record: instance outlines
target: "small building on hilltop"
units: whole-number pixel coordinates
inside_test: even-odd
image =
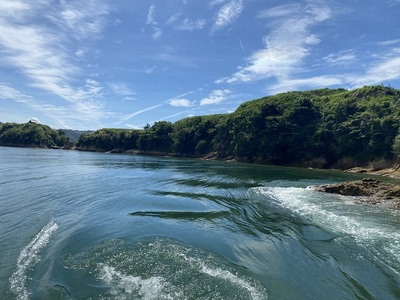
[[[37,124],[41,122],[37,119],[38,118],[33,117],[29,120],[28,124],[29,123]]]

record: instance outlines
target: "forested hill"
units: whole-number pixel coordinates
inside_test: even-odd
[[[55,130],[46,125],[33,123],[28,122],[24,124],[8,123],[0,123],[0,146],[30,147],[50,148],[53,147],[69,147],[69,139],[65,135],[65,133],[61,130]]]
[[[323,89],[300,92],[284,93],[242,103],[234,113],[228,114],[200,116],[186,118],[173,123],[164,121],[158,122],[151,126],[146,126],[144,130],[112,129],[101,129],[91,133],[82,135],[75,144],[77,150],[98,151],[129,152],[147,154],[174,155],[188,157],[206,157],[220,159],[233,159],[241,161],[285,165],[298,165],[316,167],[351,167],[381,158],[392,159],[400,155],[400,90],[383,86],[368,86],[363,88],[348,91],[344,89]],[[38,147],[71,147],[69,140],[62,130],[54,130],[45,125],[30,123],[23,124],[3,123],[0,127],[0,145]]]
[[[288,165],[299,165],[319,167],[329,167],[333,165],[352,165],[361,164],[379,158],[391,159],[400,152],[400,136],[397,137],[400,123],[400,90],[383,86],[370,86],[349,91],[344,89],[323,89],[300,92],[288,92],[243,103],[233,114],[198,116],[183,119],[174,123],[163,121],[147,127],[143,130],[102,129],[87,135],[82,135],[76,145],[77,149],[84,150],[122,152],[132,150],[141,153],[171,154],[180,156],[199,157],[231,158],[241,161]]]

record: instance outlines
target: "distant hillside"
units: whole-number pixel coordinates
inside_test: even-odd
[[[81,150],[150,153],[195,157],[212,157],[220,159],[232,159],[240,161],[287,165],[299,165],[317,167],[349,167],[363,164],[378,158],[391,159],[400,154],[400,138],[398,134],[400,123],[400,90],[380,85],[366,87],[349,91],[344,89],[322,89],[300,92],[289,92],[245,102],[233,114],[201,116],[186,118],[174,123],[164,121],[158,122],[144,130],[102,129],[87,135],[82,135],[76,144],[77,149]]]
[[[70,142],[75,142],[79,139],[81,135],[86,134],[90,134],[88,133],[94,132],[89,130],[84,131],[76,130],[66,129],[62,129],[62,130],[68,138],[69,138]]]
[[[55,147],[65,147],[69,146],[69,140],[62,131],[53,129],[46,125],[31,123],[20,124],[12,123],[2,123],[0,126],[0,146],[32,147],[48,148]]]

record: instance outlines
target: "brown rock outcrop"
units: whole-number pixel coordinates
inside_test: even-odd
[[[335,184],[322,185],[315,188],[315,190],[322,192],[338,194],[348,196],[354,196],[356,202],[374,204],[378,204],[387,207],[400,209],[400,186],[385,182],[372,178],[366,178],[356,181],[346,182]]]

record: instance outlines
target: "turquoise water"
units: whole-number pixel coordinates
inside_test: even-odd
[[[353,203],[349,198],[315,192],[310,186],[361,178],[357,175],[324,170],[313,170],[181,159],[77,152],[73,151],[26,149],[0,147],[0,233],[0,299],[400,299],[400,211]]]

